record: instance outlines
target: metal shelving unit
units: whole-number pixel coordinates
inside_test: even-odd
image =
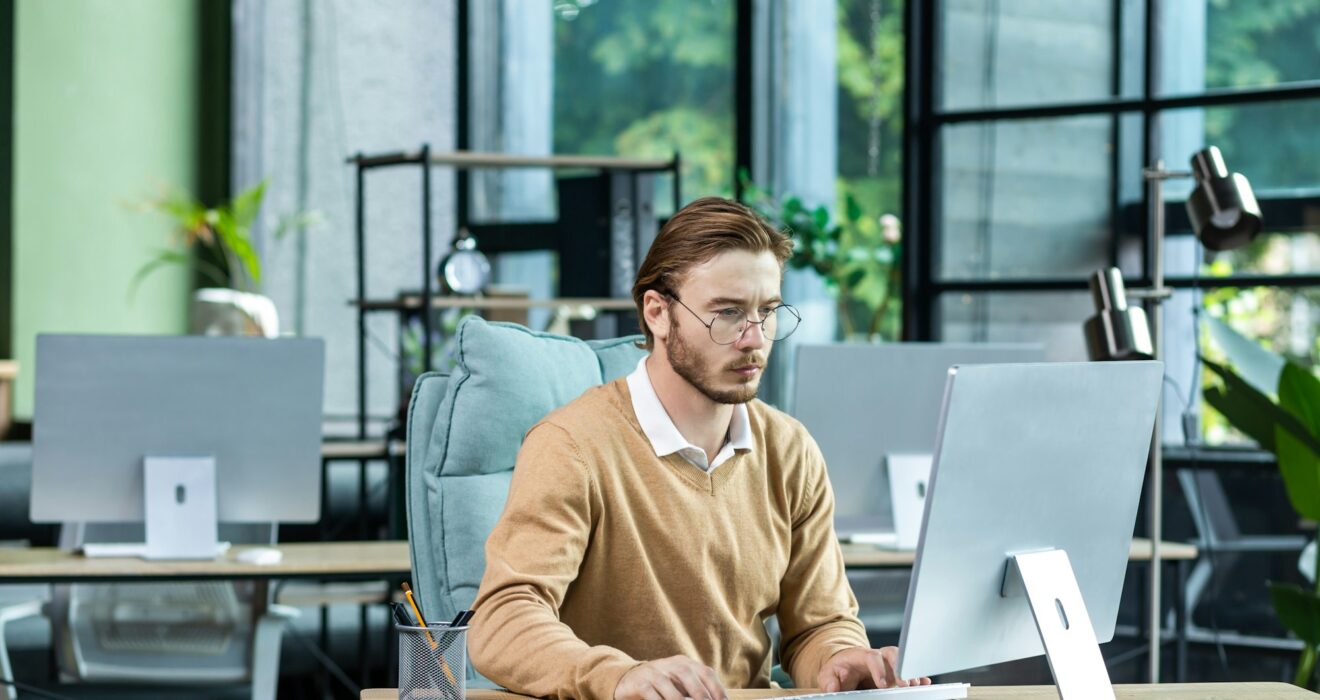
[[[423,309],[472,308],[505,309],[589,305],[608,310],[632,309],[631,299],[565,298],[551,300],[524,300],[438,296],[434,285],[431,211],[432,167],[446,167],[461,171],[476,169],[543,168],[555,170],[581,170],[630,175],[633,193],[637,191],[638,175],[645,173],[670,173],[673,179],[672,196],[675,211],[680,207],[679,155],[667,160],[570,155],[531,156],[464,151],[434,152],[425,144],[416,150],[373,154],[356,153],[345,160],[356,169],[355,216],[356,298],[348,302],[357,309],[358,337],[357,387],[358,391],[358,440],[368,439],[367,374],[367,315],[378,312],[415,313]],[[417,167],[421,176],[421,294],[404,294],[393,300],[370,299],[366,287],[366,231],[365,208],[366,175],[372,170],[395,167]],[[423,340],[422,371],[431,370],[433,324],[432,313],[421,313]],[[467,206],[458,206],[458,227],[468,227]],[[544,223],[523,225],[534,232],[543,232],[548,228]],[[520,225],[503,223],[501,230]],[[461,198],[467,188],[459,187]]]

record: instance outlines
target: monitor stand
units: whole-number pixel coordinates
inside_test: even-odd
[[[147,456],[144,461],[144,496],[146,545],[143,557],[147,559],[213,559],[219,550],[215,466],[215,457]]]
[[[1001,593],[1005,597],[1026,596],[1038,629],[1061,700],[1115,700],[1114,692],[1098,642],[1067,554],[1062,550],[1051,550],[1010,555]]]

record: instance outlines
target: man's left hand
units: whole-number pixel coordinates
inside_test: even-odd
[[[838,652],[827,660],[818,674],[817,683],[822,692],[834,692],[860,689],[902,687],[913,685],[929,685],[932,681],[928,678],[905,680],[897,677],[897,647],[886,647],[879,649],[856,647]]]

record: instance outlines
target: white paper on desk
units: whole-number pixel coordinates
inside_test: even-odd
[[[933,458],[931,454],[915,453],[907,454],[899,453],[886,455],[886,464],[889,478],[890,494],[896,537],[896,548],[900,550],[915,550],[918,544],[926,500],[926,494]]]

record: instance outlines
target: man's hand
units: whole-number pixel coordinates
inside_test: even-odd
[[[720,684],[718,677],[713,670],[687,657],[679,655],[644,663],[632,669],[621,678],[614,691],[614,700],[681,700],[686,697],[695,700],[726,700],[727,694]]]
[[[822,692],[833,692],[875,688],[905,687],[911,685],[929,685],[932,681],[928,678],[905,680],[897,677],[897,647],[886,647],[879,649],[856,647],[838,652],[825,662],[818,675],[817,682]]]

